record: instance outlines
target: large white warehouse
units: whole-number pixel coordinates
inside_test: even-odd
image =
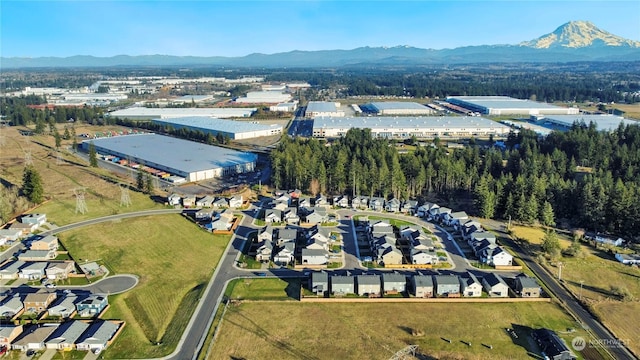
[[[233,100],[237,103],[243,103],[266,104],[275,104],[284,102],[288,102],[293,97],[289,94],[276,91],[254,91],[252,92],[248,92],[245,97],[240,97]]]
[[[219,134],[223,136],[227,136],[231,139],[236,140],[253,138],[265,136],[278,135],[282,134],[283,129],[281,125],[267,125],[254,122],[229,120],[201,117],[185,117],[183,118],[159,119],[152,120],[153,123],[170,126],[176,129],[186,128],[187,129],[201,131],[204,133],[209,133],[215,136]]]
[[[96,150],[98,154],[112,155],[167,172],[171,174],[185,178],[189,182],[205,180],[237,173],[254,171],[257,158],[257,154],[237,151],[190,141],[154,134],[139,134],[102,138],[84,141],[82,145],[84,149],[88,149],[90,143],[94,144]]]
[[[584,122],[587,126],[592,122],[594,123],[598,131],[611,131],[616,130],[621,123],[624,125],[638,125],[640,122],[632,120],[626,119],[620,116],[608,115],[550,115],[546,116],[539,116],[535,118],[536,121],[541,122],[547,122],[565,128],[571,128],[575,122]]]
[[[127,109],[117,110],[109,113],[109,116],[129,119],[134,120],[146,120],[187,117],[200,117],[223,118],[233,118],[250,117],[258,108],[156,108],[132,107]]]
[[[320,117],[314,119],[313,132],[313,137],[343,137],[350,128],[370,128],[373,136],[383,138],[405,139],[413,137],[419,138],[457,138],[488,137],[492,135],[499,137],[507,136],[511,128],[494,121],[480,117],[348,117],[336,118]]]
[[[375,112],[379,115],[428,115],[433,114],[433,110],[425,106],[415,102],[371,102],[368,106],[371,110]]]
[[[341,117],[345,116],[344,111],[340,110],[339,111],[340,103],[333,102],[313,101],[309,101],[305,110],[305,117],[309,118],[322,117]]]
[[[579,108],[566,108],[544,103],[537,102],[529,100],[524,100],[503,96],[456,96],[452,97],[447,97],[447,102],[481,114],[490,115],[538,115],[547,114],[570,115],[579,113]]]

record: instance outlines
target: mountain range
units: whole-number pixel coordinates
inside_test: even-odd
[[[452,49],[424,49],[408,46],[382,47],[362,47],[350,50],[293,51],[271,54],[256,53],[240,57],[224,57],[220,56],[208,57],[157,55],[98,57],[86,56],[25,58],[21,57],[0,57],[0,68],[92,67],[139,66],[208,66],[277,68],[296,67],[386,66],[399,65],[404,66],[421,65],[487,63],[559,62],[598,61],[640,61],[640,42],[626,39],[600,29],[590,22],[584,21],[573,21],[562,25],[552,32],[530,41],[525,41],[515,45],[489,45],[461,47]]]

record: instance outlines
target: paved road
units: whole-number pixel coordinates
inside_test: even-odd
[[[614,346],[609,346],[607,349],[613,359],[638,359],[624,346],[619,342],[611,332],[607,329],[588,312],[567,289],[562,286],[543,266],[539,265],[531,255],[515,241],[511,241],[510,246],[535,274],[549,289],[570,312],[582,323],[583,327],[587,329],[591,332],[595,339],[605,344],[614,344]],[[504,224],[493,220],[478,219],[483,223],[494,229],[502,229]]]

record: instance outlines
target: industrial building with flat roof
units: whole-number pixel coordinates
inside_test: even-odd
[[[258,108],[156,108],[132,107],[127,109],[117,110],[107,114],[112,117],[126,118],[132,120],[147,120],[186,117],[201,117],[224,118],[235,118],[250,117]]]
[[[219,134],[234,140],[247,139],[265,136],[278,135],[282,134],[282,125],[267,125],[254,122],[229,120],[201,117],[181,117],[183,118],[157,119],[152,120],[153,123],[172,127],[175,129],[179,129],[183,128],[193,130],[201,131],[206,134],[209,133],[215,136]]]
[[[339,110],[340,103],[333,102],[313,101],[309,101],[305,110],[305,117],[309,118],[322,117],[341,117],[345,116],[344,111]]]
[[[369,108],[373,111],[380,115],[429,115],[433,113],[433,110],[425,106],[415,102],[373,102],[369,104]]]
[[[237,103],[244,103],[267,104],[275,104],[284,102],[288,102],[293,97],[289,94],[276,91],[253,91],[247,93],[245,97],[240,97],[233,100]]]
[[[611,131],[616,130],[621,123],[624,125],[639,125],[640,122],[632,120],[626,119],[620,116],[608,115],[550,115],[546,116],[537,116],[534,120],[538,122],[546,123],[550,123],[567,129],[572,127],[575,122],[584,122],[588,127],[591,122],[594,123],[598,131]]]
[[[503,96],[453,96],[446,99],[450,104],[456,105],[474,112],[486,115],[530,115],[547,114],[570,115],[579,113],[579,108],[566,108],[544,103],[537,102],[529,100],[524,100]]]
[[[457,138],[488,137],[492,135],[498,137],[506,137],[511,130],[509,127],[488,119],[480,117],[450,117],[348,117],[336,118],[320,117],[314,119],[313,132],[313,137],[343,137],[350,128],[367,128],[371,129],[372,136],[380,138],[406,139],[414,136],[418,138]]]
[[[94,144],[97,153],[113,155],[117,157],[155,168],[184,178],[190,182],[220,177],[230,174],[249,172],[254,170],[257,158],[256,154],[228,149],[156,134],[139,134],[102,138],[84,141],[82,145],[84,149],[88,149],[90,143]]]

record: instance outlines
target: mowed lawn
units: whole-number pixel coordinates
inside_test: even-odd
[[[640,268],[620,264],[613,256],[606,251],[582,243],[582,257],[577,258],[564,256],[559,260],[562,264],[562,278],[566,287],[578,298],[582,297],[610,330],[620,339],[629,339],[628,345],[636,354],[640,354],[640,331],[636,328],[640,321]],[[542,230],[535,228],[515,227],[514,235],[527,240],[533,244],[539,244],[544,234]],[[626,288],[634,299],[632,301],[622,302],[611,292],[611,286]],[[557,264],[546,264],[547,268],[556,275],[559,269]],[[570,245],[570,240],[559,238],[563,249]]]
[[[124,358],[155,357],[165,355],[173,351],[200,296],[229,240],[230,236],[218,236],[204,231],[180,215],[171,214],[128,219],[96,225],[66,232],[60,234],[61,241],[76,259],[100,260],[114,273],[131,273],[139,276],[140,282],[136,288],[123,294],[110,297],[111,307],[104,317],[110,319],[121,319],[127,322],[125,329],[105,354],[106,358]]]
[[[432,358],[463,359],[527,359],[527,333],[532,329],[544,327],[563,332],[570,328],[580,329],[571,334],[561,334],[569,343],[574,336],[587,336],[576,323],[554,303],[514,303],[510,304],[400,303],[395,304],[351,303],[247,302],[229,305],[219,332],[208,359],[390,359],[395,352],[410,344],[418,344],[420,353]],[[517,328],[520,334],[519,339],[514,339],[506,332],[507,328]],[[415,330],[424,332],[423,336],[411,335]],[[486,348],[482,343],[491,345],[493,349]],[[470,347],[460,341],[471,342]],[[450,343],[441,338],[450,339]]]

